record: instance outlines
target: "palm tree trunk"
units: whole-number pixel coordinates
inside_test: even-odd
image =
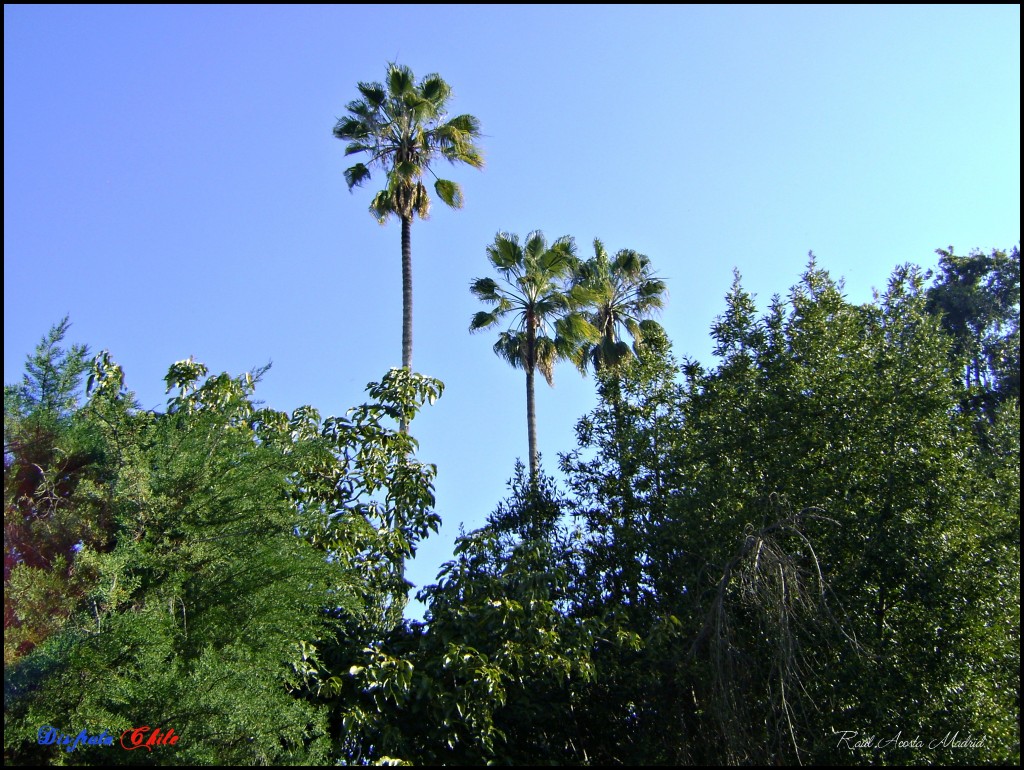
[[[539,472],[539,461],[537,447],[534,385],[535,373],[531,366],[526,373],[528,434],[531,484],[536,485]]]
[[[531,486],[536,486],[539,473],[539,460],[537,448],[534,386],[536,362],[536,333],[533,314],[531,311],[527,316],[527,360],[526,364],[527,396],[527,412]]]
[[[401,216],[403,310],[402,333],[402,367],[411,372],[412,364],[412,336],[413,322],[412,317],[413,309],[411,247],[411,226],[412,216]],[[400,421],[400,433],[408,434],[408,424],[404,416]]]
[[[413,324],[412,317],[413,305],[411,251],[411,216],[403,216],[401,220],[402,258],[403,313],[402,336],[402,367],[411,370],[412,364],[412,336]]]

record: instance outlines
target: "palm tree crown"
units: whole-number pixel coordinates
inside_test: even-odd
[[[572,238],[561,237],[549,246],[542,232],[536,231],[529,234],[522,245],[517,235],[499,232],[487,250],[488,259],[500,276],[502,284],[492,278],[477,278],[470,286],[472,293],[493,309],[475,313],[470,325],[471,333],[492,327],[508,318],[509,324],[493,347],[495,353],[514,367],[525,370],[527,378],[527,411],[531,475],[536,480],[539,470],[534,399],[534,372],[539,369],[549,384],[553,384],[553,367],[559,358],[568,357],[587,330],[587,323],[572,310],[576,305],[574,293],[565,287],[578,263]]]
[[[335,137],[347,141],[346,155],[367,153],[368,161],[356,163],[345,171],[345,178],[350,191],[370,179],[373,169],[384,171],[387,185],[372,198],[369,211],[383,224],[392,213],[402,221],[403,309],[403,366],[411,368],[412,320],[411,222],[414,217],[427,218],[431,201],[424,179],[428,172],[434,177],[433,190],[443,202],[456,210],[463,205],[462,189],[457,183],[437,176],[431,165],[439,158],[482,168],[484,159],[474,142],[480,135],[480,122],[472,115],[461,115],[448,119],[445,110],[452,90],[438,74],[427,75],[417,84],[409,67],[392,63],[388,65],[386,83],[358,83],[360,97],[347,105],[348,115],[338,120],[333,131]]]
[[[417,86],[412,72],[408,67],[392,63],[388,67],[386,84],[360,82],[357,87],[363,97],[347,104],[349,115],[337,121],[334,131],[335,138],[347,140],[346,155],[369,153],[368,165],[360,162],[346,170],[345,177],[350,190],[370,179],[372,167],[378,167],[387,174],[387,186],[374,197],[369,210],[383,223],[391,213],[403,218],[418,215],[425,219],[429,213],[430,199],[422,178],[439,156],[453,163],[462,162],[478,168],[483,167],[483,157],[473,141],[481,135],[479,121],[473,115],[462,115],[446,120],[445,108],[451,95],[450,86],[437,74],[426,75]],[[453,208],[461,208],[463,201],[461,187],[455,182],[434,177],[434,188],[439,198]]]
[[[642,345],[645,338],[664,336],[662,326],[648,317],[663,307],[666,284],[653,275],[649,257],[629,249],[622,249],[610,260],[601,240],[594,239],[595,256],[579,265],[574,283],[579,296],[584,298],[589,309],[585,318],[596,329],[596,335],[583,341],[573,352],[572,358],[582,372],[591,364],[596,371],[616,367],[631,355],[631,348],[621,339],[623,330],[632,337],[635,349]]]

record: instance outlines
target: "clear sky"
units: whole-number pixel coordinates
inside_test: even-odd
[[[331,133],[359,81],[382,80],[388,60],[442,75],[453,86],[452,114],[470,112],[482,121],[486,169],[443,168],[465,188],[466,208],[455,213],[438,204],[430,221],[414,223],[415,369],[445,381],[445,396],[413,424],[422,459],[438,464],[437,509],[446,523],[407,572],[419,587],[432,581],[460,527],[476,528],[504,495],[517,456],[526,459],[525,378],[491,353],[494,334],[466,332],[479,303],[467,291],[471,279],[489,274],[484,250],[498,230],[574,236],[583,257],[599,236],[611,252],[628,247],[648,254],[671,293],[662,318],[677,352],[711,364],[709,330],[737,268],[762,306],[796,282],[811,249],[832,275],[845,277],[849,299],[866,302],[900,262],[935,266],[935,248],[1010,248],[1020,240],[1020,7],[447,7],[443,6],[75,7],[4,6],[4,382],[19,379],[25,357],[51,325],[69,313],[72,341],[110,350],[145,407],[163,408],[162,378],[169,364],[192,355],[216,371],[236,373],[273,361],[257,395],[279,410],[312,403],[327,417],[364,401],[363,386],[401,362],[400,227],[377,225],[366,210],[378,179],[350,195],[344,183],[344,146]],[[538,380],[538,432],[545,468],[556,471],[558,453],[574,448],[574,422],[594,405],[593,384],[563,363],[552,390]]]

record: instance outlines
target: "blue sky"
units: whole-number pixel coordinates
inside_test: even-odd
[[[362,402],[364,385],[401,361],[400,231],[396,221],[382,228],[366,212],[375,185],[349,194],[342,174],[351,161],[330,132],[360,80],[381,80],[391,59],[407,65],[419,76],[438,71],[453,87],[452,113],[471,112],[482,121],[486,169],[444,168],[465,187],[466,208],[456,213],[437,205],[431,218],[412,227],[415,307],[414,368],[446,382],[445,396],[413,425],[422,459],[438,464],[437,497],[445,528],[424,545],[408,576],[420,586],[432,581],[462,523],[473,529],[503,496],[516,458],[526,456],[524,376],[492,355],[492,335],[466,332],[478,304],[468,291],[470,279],[488,274],[485,249],[498,230],[574,236],[583,257],[598,236],[611,251],[629,247],[647,254],[670,289],[662,318],[678,353],[711,363],[709,331],[736,268],[762,305],[794,284],[813,249],[820,265],[845,278],[849,299],[864,302],[903,261],[934,267],[936,248],[1010,248],[1020,240],[1020,7],[447,7],[443,6],[75,7],[4,6],[4,382],[19,379],[25,356],[53,323],[70,313],[71,340],[110,350],[146,408],[164,405],[162,378],[171,362],[193,355],[216,371],[236,373],[274,361],[257,395],[279,410],[312,403],[326,416]],[[563,363],[554,387],[538,390],[539,443],[548,470],[574,443],[573,423],[594,405],[593,384]]]

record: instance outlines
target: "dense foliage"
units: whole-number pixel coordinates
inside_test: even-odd
[[[1019,763],[1020,494],[1019,413],[1019,251],[955,257],[950,248],[933,280],[913,266],[900,267],[872,302],[855,305],[813,258],[793,290],[760,311],[737,277],[713,329],[716,363],[678,360],[657,325],[640,326],[644,307],[624,308],[641,340],[629,355],[613,331],[603,340],[608,356],[591,353],[600,403],[577,423],[578,446],[560,457],[561,479],[517,464],[509,492],[480,529],[463,534],[435,584],[421,591],[425,621],[405,621],[405,561],[440,520],[433,510],[433,468],[415,459],[416,441],[401,429],[442,386],[402,368],[369,387],[370,402],[337,419],[303,406],[290,414],[257,407],[252,394],[259,375],[213,376],[192,360],[171,366],[165,413],[138,410],[110,356],[61,346],[68,324],[57,325],[29,360],[24,383],[5,389],[5,761],[13,763],[99,763],[730,764]],[[114,748],[39,745],[38,730],[48,724],[70,735],[146,725],[174,728],[181,740],[140,756]],[[634,282],[659,305],[663,287],[644,258]],[[565,288],[588,283],[582,271]]]
[[[950,370],[947,339],[928,310],[921,274],[901,268],[875,303],[860,307],[846,303],[838,286],[812,263],[786,303],[777,298],[761,318],[737,281],[713,332],[721,362],[711,370],[649,356],[626,379],[622,420],[606,405],[580,423],[580,446],[593,451],[564,458],[585,534],[579,611],[646,639],[639,657],[613,658],[600,682],[614,692],[590,703],[620,702],[619,711],[594,710],[604,741],[588,753],[614,761],[709,762],[987,761],[1016,756],[1019,678],[1019,496],[1016,404],[1010,405],[991,430],[1007,452],[985,456],[978,444],[973,415],[958,409],[958,382]],[[834,736],[839,732],[924,738],[924,748],[851,751]],[[983,748],[956,751],[928,744],[950,732],[988,737]]]
[[[54,329],[30,363],[27,381],[5,399],[5,606],[5,753],[8,760],[78,762],[139,762],[138,755],[96,747],[64,752],[37,743],[37,730],[46,724],[73,735],[80,729],[116,734],[141,725],[175,730],[181,738],[161,761],[207,764],[318,763],[332,757],[328,709],[313,696],[339,682],[338,671],[321,662],[338,648],[355,646],[355,656],[401,619],[407,597],[403,562],[440,520],[431,509],[433,468],[413,459],[414,440],[387,427],[387,421],[411,420],[418,406],[440,393],[440,384],[397,369],[369,388],[373,401],[341,417],[324,419],[304,406],[289,414],[260,408],[251,400],[256,377],[209,376],[202,364],[180,361],[168,371],[169,408],[162,415],[141,411],[121,386],[124,377],[106,353],[95,358],[86,403],[77,405],[74,394],[85,351],[77,347],[66,353],[57,346],[66,324]]]

